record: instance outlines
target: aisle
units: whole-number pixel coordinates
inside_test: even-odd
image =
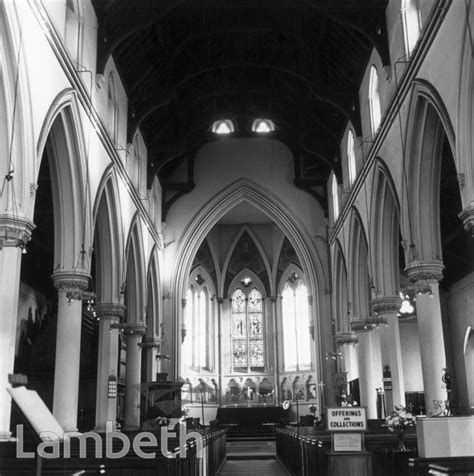
[[[289,476],[283,467],[276,459],[276,454],[275,441],[259,441],[251,440],[247,441],[242,440],[228,442],[226,446],[226,461],[218,475],[233,476],[259,475],[268,476]]]
[[[227,460],[220,472],[216,473],[219,475],[234,476],[258,475],[267,476],[288,476],[288,474],[276,459],[253,460],[251,459],[242,460]]]

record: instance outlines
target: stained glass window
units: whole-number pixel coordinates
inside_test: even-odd
[[[282,322],[283,334],[284,356],[284,367],[285,371],[303,370],[311,368],[311,354],[309,324],[309,314],[308,295],[306,286],[301,282],[296,287],[286,284],[282,293]]]
[[[255,287],[247,297],[241,289],[237,289],[232,296],[232,337],[233,369],[236,371],[246,372],[251,371],[260,371],[264,370],[265,353],[264,352],[264,332],[263,309],[263,302],[261,294]]]

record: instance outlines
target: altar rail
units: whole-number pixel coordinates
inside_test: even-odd
[[[277,456],[281,462],[292,475],[302,476],[306,475],[319,476],[328,476],[328,453],[331,447],[331,436],[329,432],[309,427],[275,428],[276,446]],[[365,433],[365,449],[372,454],[372,474],[388,476],[406,476],[408,472],[408,461],[410,457],[416,456],[416,437],[415,433],[406,434],[405,441],[408,451],[404,452],[397,451],[398,441],[396,436],[390,433],[385,428]]]
[[[186,458],[167,458],[161,454],[159,433],[153,432],[158,440],[158,446],[142,448],[145,453],[156,452],[156,457],[152,459],[142,459],[133,450],[132,444],[130,450],[123,458],[115,459],[103,457],[97,459],[95,451],[95,442],[91,439],[86,439],[86,458],[79,457],[79,442],[76,438],[71,440],[71,458],[37,459],[16,458],[16,442],[0,443],[0,472],[1,476],[38,475],[46,476],[53,475],[70,475],[80,472],[84,475],[98,475],[103,469],[106,476],[153,476],[157,474],[165,476],[182,476],[215,475],[225,459],[226,451],[225,430],[209,431],[203,435],[203,458],[197,458],[197,445],[192,443],[187,444]],[[23,451],[36,451],[37,444],[30,438],[24,442]],[[179,446],[179,440],[175,438],[168,438],[168,450],[172,451]],[[121,441],[114,441],[113,451],[118,452],[122,447]],[[131,442],[137,433],[125,433]],[[102,438],[102,455],[105,455],[105,438]]]

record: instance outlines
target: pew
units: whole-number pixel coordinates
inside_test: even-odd
[[[331,476],[330,458],[328,456],[331,450],[331,438],[330,433],[324,430],[312,427],[288,427],[275,429],[277,457],[280,461],[292,475],[299,475],[310,474],[314,476]],[[372,432],[368,431],[364,436],[365,448],[371,455],[372,474],[387,476],[407,476],[409,459],[416,456],[416,435],[414,431],[407,434],[405,440],[408,451],[398,451],[398,438],[386,430],[376,429]]]

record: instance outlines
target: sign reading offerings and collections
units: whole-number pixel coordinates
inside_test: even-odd
[[[367,430],[367,426],[366,407],[337,407],[335,408],[327,408],[327,419],[328,431],[333,432],[338,432],[342,431],[351,432],[361,432]]]

